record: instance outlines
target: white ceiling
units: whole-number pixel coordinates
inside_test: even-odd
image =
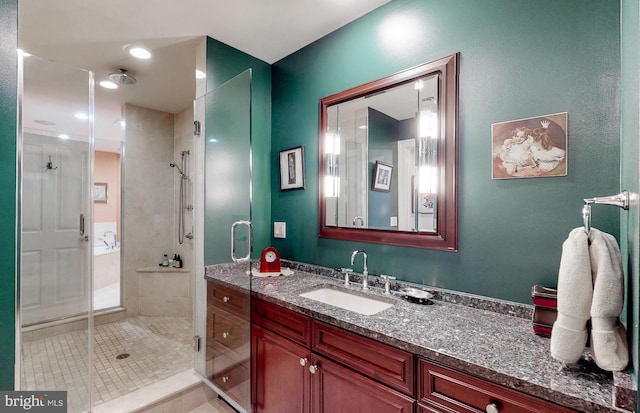
[[[22,50],[51,61],[95,72],[96,83],[121,68],[125,69],[139,81],[134,85],[108,91],[96,85],[96,145],[110,141],[105,150],[117,150],[120,137],[119,127],[120,107],[125,102],[175,114],[191,105],[195,95],[195,47],[201,36],[209,36],[269,63],[273,63],[391,0],[107,0],[98,1],[76,0],[19,0],[19,45]],[[32,121],[56,115],[57,128],[65,127],[64,115],[52,114],[52,110],[62,111],[73,104],[69,102],[52,102],[45,89],[54,82],[59,91],[73,88],[64,84],[69,75],[47,80],[43,61],[36,64],[40,67],[31,72],[27,70],[39,60],[25,61],[25,90],[24,125],[26,129],[48,129]],[[134,59],[126,53],[125,46],[142,45],[152,50],[153,58],[146,61]],[[36,81],[29,73],[38,73]]]

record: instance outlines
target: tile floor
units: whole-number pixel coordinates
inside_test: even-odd
[[[95,327],[94,342],[94,404],[100,404],[174,375],[179,372],[193,368],[192,332],[191,317],[149,317],[139,316]],[[88,409],[88,383],[87,330],[79,330],[37,340],[23,342],[22,375],[22,389],[55,390],[68,390],[69,413],[83,412]],[[128,353],[128,358],[116,359],[117,355]]]

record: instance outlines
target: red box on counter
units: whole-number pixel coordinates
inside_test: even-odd
[[[550,337],[553,324],[557,317],[557,289],[541,285],[534,285],[532,288],[532,297],[534,305],[533,320],[533,326],[534,332],[538,335],[546,337]]]

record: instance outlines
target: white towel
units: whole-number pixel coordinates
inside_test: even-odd
[[[558,277],[557,296],[557,318],[553,325],[550,343],[551,353],[553,358],[565,364],[576,363],[580,358],[584,350],[588,336],[586,325],[589,319],[593,292],[591,268],[587,235],[584,228],[576,228],[570,232],[562,247],[562,253]]]
[[[619,322],[619,317],[623,308],[624,294],[624,279],[620,252],[615,238],[611,235],[596,229],[592,228],[589,235],[591,242],[589,249],[592,275],[593,279],[593,296],[590,313],[592,319],[591,348],[594,360],[600,368],[610,371],[620,371],[625,369],[629,360],[629,353],[626,332],[624,326]]]

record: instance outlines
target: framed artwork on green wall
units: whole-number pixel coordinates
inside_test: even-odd
[[[492,124],[492,179],[498,179],[567,176],[567,112]]]
[[[393,166],[377,161],[376,162],[373,177],[372,189],[376,191],[380,191],[389,192],[391,185],[391,179],[393,170]]]
[[[280,186],[281,190],[301,189],[305,189],[304,147],[302,146],[296,147],[280,151],[279,162],[280,160]]]

